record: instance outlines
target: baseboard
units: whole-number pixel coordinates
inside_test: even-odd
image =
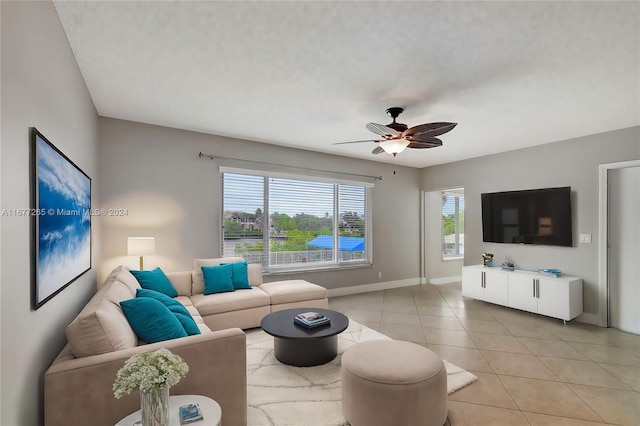
[[[428,280],[429,283],[435,285],[439,285],[457,282],[461,282],[462,278],[461,276],[452,276],[448,277],[432,278]]]
[[[334,297],[355,294],[398,288],[403,287],[413,286],[421,283],[420,278],[409,278],[411,279],[398,280],[367,284],[357,285],[353,286],[328,289],[328,297]]]

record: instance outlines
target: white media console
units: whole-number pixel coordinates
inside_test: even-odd
[[[468,297],[509,307],[564,320],[565,323],[583,313],[582,279],[568,276],[552,277],[544,276],[535,272],[522,270],[508,271],[503,270],[499,267],[488,267],[481,265],[463,266],[462,273],[462,295]]]

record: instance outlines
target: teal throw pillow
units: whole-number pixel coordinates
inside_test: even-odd
[[[190,335],[197,335],[202,333],[186,307],[176,300],[156,291],[142,288],[136,290],[136,298],[145,297],[151,298],[157,300],[167,307],[172,314],[177,318],[189,336]]]
[[[225,264],[227,265],[211,266],[201,266],[204,278],[204,293],[205,295],[218,293],[235,291],[232,280],[232,273],[233,269],[231,264]]]
[[[120,305],[129,323],[137,335],[143,340],[149,343],[153,343],[183,337],[187,337],[187,333],[177,318],[171,313],[167,307],[157,300],[145,297],[141,297],[122,301]]]
[[[247,262],[237,262],[230,264],[232,267],[232,282],[235,290],[244,289],[250,289],[252,288],[249,282],[248,273],[248,266]],[[221,265],[226,265],[225,263]]]
[[[130,270],[130,271],[140,284],[142,288],[158,291],[170,297],[176,297],[179,295],[170,281],[160,268],[156,268],[152,270],[143,270],[145,271]]]

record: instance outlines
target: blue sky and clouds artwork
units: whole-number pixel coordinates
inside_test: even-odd
[[[36,138],[37,162],[37,228],[38,232],[37,259],[37,304],[41,303],[88,270],[91,266],[91,181],[86,175],[37,134]]]

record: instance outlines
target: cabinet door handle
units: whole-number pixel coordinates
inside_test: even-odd
[[[536,295],[536,280],[534,279],[532,279],[533,296],[535,299]]]
[[[536,279],[536,290],[537,298],[541,297],[540,296],[540,290],[539,283],[539,279]]]

